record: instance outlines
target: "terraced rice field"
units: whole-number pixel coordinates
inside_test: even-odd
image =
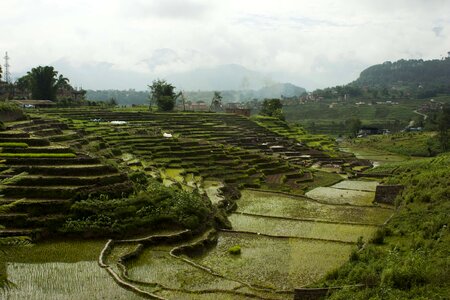
[[[304,197],[252,190],[244,190],[238,204],[238,211],[229,217],[234,230],[218,232],[217,244],[201,246],[200,250],[189,250],[181,254],[174,255],[172,249],[181,244],[147,246],[138,257],[125,264],[127,268],[127,280],[138,287],[155,295],[172,299],[207,299],[213,295],[219,299],[245,299],[249,297],[276,299],[292,298],[294,288],[308,285],[321,278],[325,274],[345,262],[360,236],[366,242],[384,221],[393,213],[392,209],[373,206],[323,204]],[[354,188],[366,190],[374,190],[375,182],[341,182],[337,187]],[[235,245],[240,245],[241,255],[231,255],[228,250]],[[194,243],[201,241],[202,237],[194,238]]]
[[[7,211],[0,212],[0,224],[7,228],[0,230],[0,236],[26,236],[37,237],[52,231],[65,220],[66,215],[75,195],[94,189],[98,191],[116,189],[126,193],[131,190],[131,186],[126,176],[113,167],[102,163],[100,159],[74,150],[71,146],[70,142],[82,136],[75,131],[69,130],[67,124],[57,121],[35,118],[29,120],[7,124],[7,130],[0,132],[2,143],[0,147],[0,194],[4,197],[0,197],[0,206],[8,206]]]
[[[0,168],[4,198],[0,204],[13,206],[12,212],[0,213],[0,224],[6,225],[2,235],[32,235],[33,231],[44,228],[54,216],[54,226],[63,221],[76,193],[106,189],[123,191],[130,184],[125,174],[118,170],[139,171],[160,179],[167,185],[176,185],[188,190],[200,188],[215,205],[223,198],[217,191],[225,184],[237,186],[242,190],[242,197],[237,202],[238,210],[229,217],[234,229],[191,236],[183,230],[155,238],[123,241],[108,244],[104,253],[95,241],[88,251],[78,242],[45,244],[29,249],[29,257],[24,252],[12,254],[7,264],[9,278],[20,287],[5,292],[8,299],[28,298],[71,299],[95,294],[104,299],[133,299],[138,293],[171,299],[243,299],[254,298],[281,299],[292,298],[294,288],[309,285],[347,260],[358,237],[368,240],[379,226],[393,213],[392,209],[372,204],[375,182],[341,181],[341,175],[308,169],[315,164],[352,164],[352,157],[332,157],[319,149],[333,150],[329,140],[321,142],[307,136],[303,141],[295,135],[300,131],[284,128],[281,123],[263,126],[243,117],[224,114],[164,114],[72,109],[68,110],[46,110],[47,119],[37,118],[13,124],[3,136],[0,157],[7,162]],[[241,255],[229,254],[229,247],[241,246]],[[130,290],[120,289],[111,276],[123,282]],[[110,123],[116,120],[126,121],[118,126]],[[172,138],[165,138],[161,133],[172,133]],[[262,191],[258,188],[270,189],[277,192]],[[99,266],[95,262],[101,252]],[[49,283],[47,278],[58,278]],[[96,153],[97,157],[85,153]]]

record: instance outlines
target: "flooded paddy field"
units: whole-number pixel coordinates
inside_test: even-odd
[[[202,254],[194,254],[182,257],[197,264],[195,266],[170,256],[167,252],[148,249],[138,259],[129,266],[128,277],[141,287],[157,294],[177,291],[183,295],[182,299],[197,299],[198,293],[208,293],[215,290],[226,299],[235,299],[246,298],[245,293],[256,296],[280,299],[292,298],[292,292],[294,288],[314,282],[332,268],[337,267],[347,260],[352,248],[350,244],[319,241],[303,240],[292,238],[276,238],[246,233],[220,232],[217,245],[209,251]],[[242,250],[241,255],[231,255],[227,249],[238,244]],[[153,284],[155,283],[160,284],[156,289]]]
[[[114,245],[103,260],[120,279],[140,290],[165,299],[292,299],[294,288],[310,285],[347,261],[356,241],[360,236],[366,242],[381,224],[394,212],[390,209],[375,206],[371,202],[377,182],[343,181],[330,187],[313,189],[310,193],[328,195],[318,200],[302,196],[254,190],[243,190],[241,198],[237,201],[238,211],[229,216],[233,230],[217,232],[217,243],[203,246],[202,251],[190,250],[177,254],[172,249],[203,240],[203,236],[168,244],[163,243],[145,247],[133,260],[123,262],[122,258],[137,249],[140,244],[139,240]],[[100,268],[97,261],[106,241],[53,241],[26,247],[20,247],[8,254],[6,265],[8,277],[16,286],[2,292],[1,297],[7,299],[91,299],[94,294],[96,299],[142,299],[139,295],[118,285],[104,268]],[[219,182],[210,181],[205,183],[205,191],[214,203],[219,201],[218,189],[222,186]],[[230,254],[231,247],[240,247],[240,254]]]
[[[303,286],[318,279],[331,269],[338,266],[348,259],[352,246],[346,244],[285,238],[275,238],[254,234],[232,233],[224,232],[220,234],[217,246],[205,255],[192,258],[197,262],[229,277],[257,286],[279,290],[291,290],[295,287]],[[239,256],[229,255],[228,248],[239,244],[242,250]]]
[[[369,192],[356,190],[340,189],[332,187],[320,187],[306,193],[306,196],[315,200],[320,201],[325,203],[341,205],[346,204],[360,206],[366,206],[371,205],[374,199],[374,192]]]
[[[53,241],[29,246],[10,248],[6,254],[6,268],[8,280],[14,284],[11,288],[0,291],[0,299],[61,299],[65,300],[80,299],[142,299],[119,287],[103,269],[99,268],[97,263],[98,255],[105,241]]]
[[[348,223],[381,224],[392,214],[392,210],[384,209],[376,206],[370,207],[336,205],[316,202],[304,197],[300,197],[276,193],[265,192],[252,190],[244,190],[241,197],[238,201],[238,212],[260,215],[320,220]]]
[[[233,214],[230,218],[234,230],[255,232],[277,236],[286,236],[310,239],[329,240],[340,242],[355,242],[357,237],[362,236],[366,240],[371,237],[378,227],[376,226],[331,223],[311,221],[304,221],[265,217],[246,215]]]

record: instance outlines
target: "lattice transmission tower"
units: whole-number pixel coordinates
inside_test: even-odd
[[[11,75],[9,69],[10,65],[9,64],[9,57],[7,52],[6,51],[4,58],[4,69],[5,67],[4,74],[5,82],[10,83],[11,79]]]

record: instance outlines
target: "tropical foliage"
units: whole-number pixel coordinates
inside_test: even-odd
[[[260,113],[262,115],[274,117],[279,119],[284,120],[284,116],[282,110],[283,106],[280,100],[281,99],[265,99],[263,102],[262,107]]]
[[[44,100],[56,100],[57,90],[69,86],[69,80],[62,75],[58,76],[58,72],[51,66],[39,66],[34,68],[30,71],[23,77],[18,79],[18,87],[28,88],[31,92],[33,99]]]
[[[175,87],[164,80],[157,80],[153,81],[152,85],[149,85],[150,91],[150,96],[151,102],[155,103],[160,111],[170,111],[174,108],[177,96],[174,91]]]

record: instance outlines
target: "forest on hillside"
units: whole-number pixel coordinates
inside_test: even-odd
[[[423,60],[422,59],[414,60],[399,60],[395,62],[388,61],[381,64],[375,65],[368,68],[361,72],[360,77],[351,84],[360,87],[376,87],[399,88],[405,87],[427,89],[437,89],[441,92],[446,92],[450,91],[450,56],[445,59]]]

